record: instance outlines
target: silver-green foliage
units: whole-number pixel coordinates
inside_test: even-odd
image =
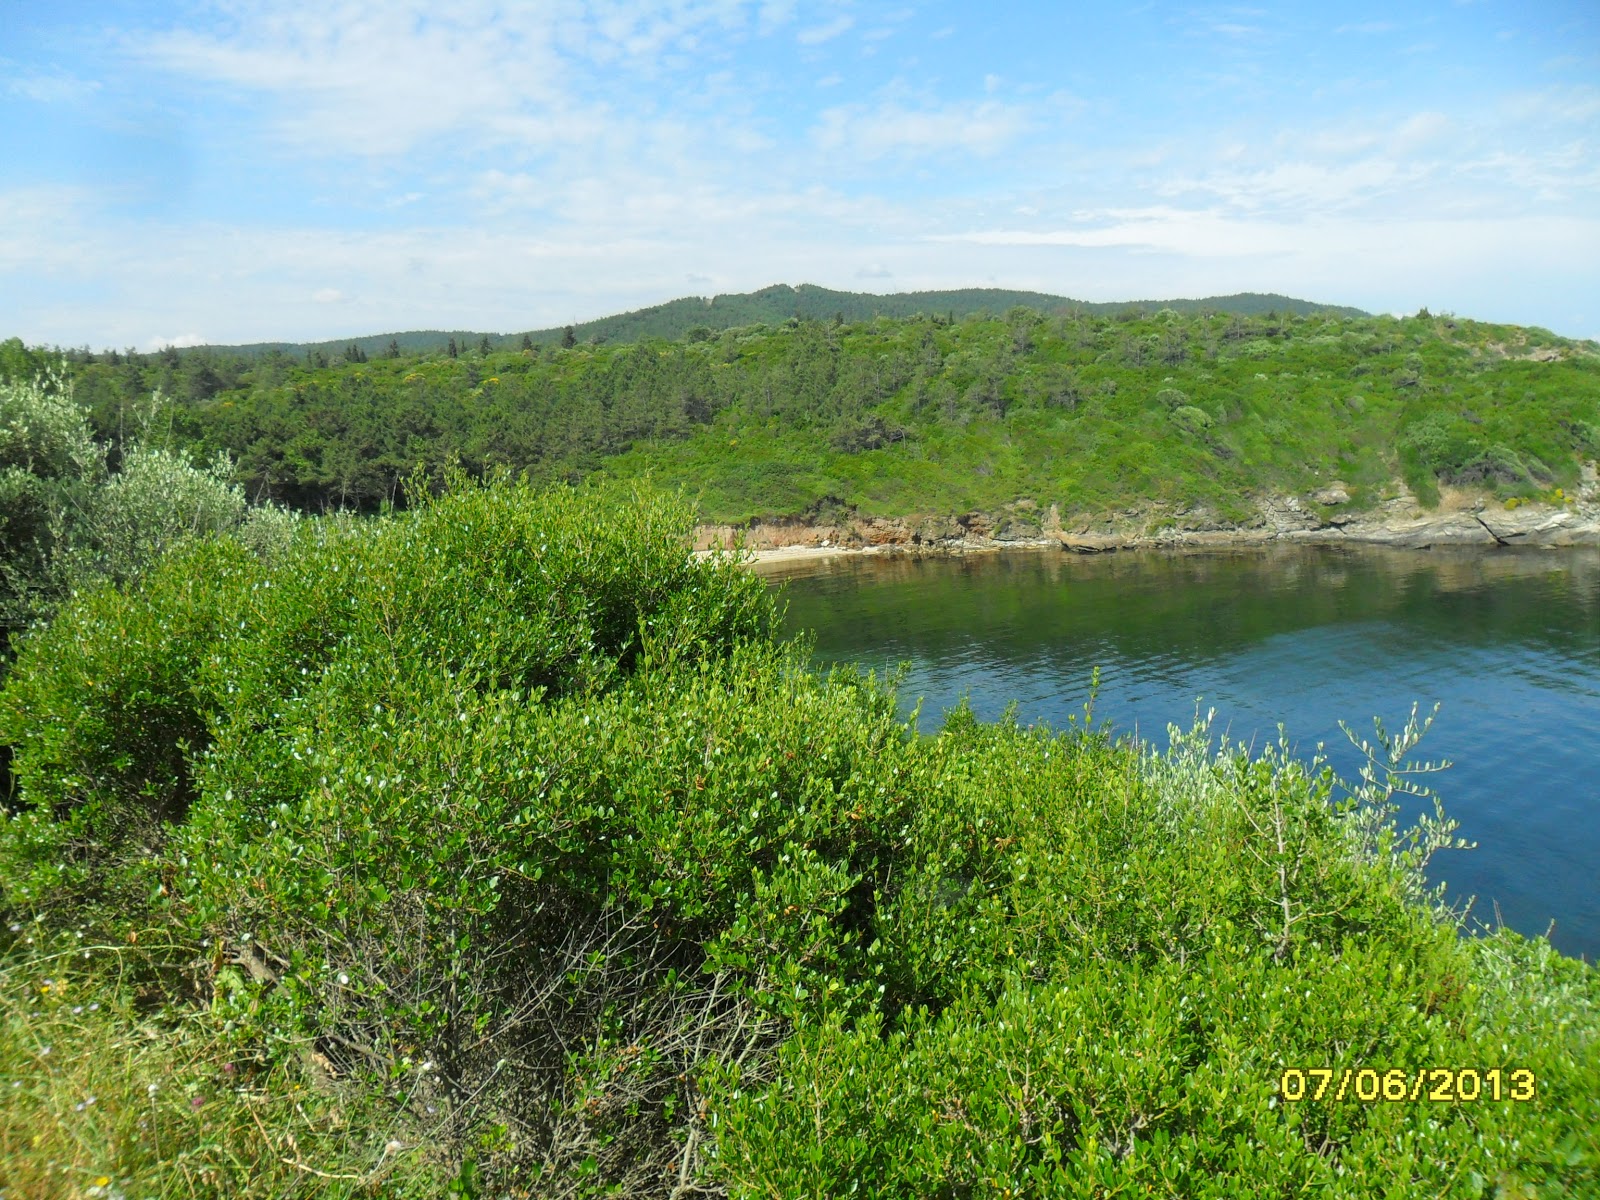
[[[23,381],[0,379],[0,624],[11,628],[26,622],[58,588],[57,551],[70,537],[91,503],[94,490],[106,476],[105,452],[93,439],[84,410],[73,401],[70,383],[58,372]]]
[[[233,466],[224,454],[200,467],[153,436],[154,419],[164,406],[159,393],[153,397],[141,423],[140,434],[125,445],[115,470],[110,469],[106,448],[94,440],[86,413],[74,398],[72,382],[59,370],[25,381],[0,379],[0,625],[14,629],[47,612],[66,594],[102,581],[120,582],[133,578],[173,547],[192,538],[237,530],[258,553],[274,553],[287,545],[296,518],[280,507],[250,505],[242,489],[232,481]]]

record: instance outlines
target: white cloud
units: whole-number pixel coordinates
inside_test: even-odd
[[[842,35],[854,26],[856,20],[848,14],[843,14],[830,21],[801,30],[796,34],[796,40],[803,45],[811,46],[818,45]]]
[[[250,230],[216,223],[110,224],[92,214],[36,213],[15,236],[50,261],[0,261],[0,295],[20,295],[5,271],[84,282],[0,308],[4,327],[29,341],[103,345],[145,344],[151,312],[176,334],[159,342],[232,342],[334,338],[420,327],[510,329],[556,326],[694,293],[745,291],[781,280],[847,288],[890,278],[897,290],[966,286],[982,280],[1093,299],[1276,291],[1376,309],[1448,306],[1465,314],[1551,325],[1592,297],[1593,264],[1600,261],[1600,219],[1531,217],[1374,221],[1335,214],[1301,220],[1168,205],[1093,209],[1056,224],[984,226],[941,236],[929,212],[826,190],[625,194],[596,179],[592,198],[607,205],[584,216],[581,198],[559,226],[522,229],[507,225],[475,238],[449,226],[359,233],[288,226]],[[331,277],[346,298],[334,306],[305,303]],[[1531,287],[1549,298],[1549,315],[1507,299]],[[0,213],[19,211],[0,194]]]
[[[1214,171],[1203,177],[1174,179],[1156,189],[1165,196],[1205,192],[1226,201],[1231,208],[1248,211],[1298,209],[1304,212],[1321,213],[1370,204],[1395,191],[1418,184],[1433,172],[1433,164],[1382,158],[1369,158],[1350,163],[1331,165],[1288,160],[1254,170]]]
[[[93,255],[84,248],[92,239],[92,207],[95,194],[89,189],[68,185],[40,185],[0,191],[0,273],[37,271],[50,276],[93,274]]]
[[[1579,123],[1588,122],[1600,115],[1600,87],[1584,84],[1575,84],[1548,88],[1540,91],[1519,93],[1509,96],[1504,103],[1507,113],[1513,120],[1522,121],[1547,120]]]
[[[1016,140],[1032,123],[1032,114],[1025,108],[995,101],[961,102],[912,109],[894,100],[873,106],[847,105],[824,110],[812,134],[814,142],[827,152],[846,151],[867,159],[903,152],[926,154],[962,153],[994,154]]]
[[[1196,260],[1229,259],[1241,264],[1269,264],[1280,280],[1344,277],[1346,294],[1359,290],[1363,273],[1384,280],[1411,278],[1421,269],[1441,287],[1452,276],[1500,270],[1513,264],[1520,275],[1558,268],[1557,274],[1570,274],[1578,262],[1594,262],[1600,254],[1600,219],[1511,217],[1456,220],[1426,219],[1398,220],[1381,224],[1362,220],[1323,217],[1302,221],[1232,216],[1223,212],[1156,207],[1083,214],[1088,219],[1073,227],[1038,230],[994,229],[928,237],[932,243],[966,243],[989,246],[1126,250]]]
[[[265,117],[280,139],[299,152],[317,155],[401,155],[449,134],[467,138],[473,146],[511,143],[529,148],[587,143],[615,125],[608,101],[620,82],[653,80],[679,61],[695,66],[709,36],[769,31],[788,20],[789,7],[741,0],[680,0],[676,3],[622,2],[599,6],[576,0],[550,0],[537,6],[502,6],[486,0],[465,0],[442,9],[424,0],[402,0],[379,7],[357,0],[289,0],[274,5],[216,3],[225,18],[210,28],[176,28],[127,36],[125,47],[136,58],[170,75],[266,98]]]
[[[911,15],[789,0],[461,0],[443,9],[424,0],[196,0],[179,22],[113,44],[135,58],[133,76],[104,73],[103,107],[131,80],[156,103],[190,110],[196,186],[153,218],[148,198],[74,188],[0,188],[0,336],[143,344],[151,329],[206,330],[213,340],[331,337],[423,326],[513,328],[566,323],[705,289],[744,290],[784,279],[846,287],[888,277],[904,289],[997,282],[1096,298],[1269,289],[1377,307],[1445,306],[1520,319],[1496,304],[1521,287],[1528,319],[1555,326],[1560,314],[1589,309],[1599,258],[1589,213],[1600,190],[1600,90],[1577,67],[1480,82],[1469,94],[1420,87],[1428,112],[1350,79],[1231,113],[1210,72],[1227,72],[1230,87],[1264,95],[1276,69],[1250,31],[1289,41],[1278,15],[1228,7],[1189,11],[1178,26],[1210,40],[1178,79],[1144,78],[1137,98],[1106,77],[1087,86],[1096,120],[1072,120],[1087,105],[1055,94],[1015,54],[947,62],[952,47],[920,46],[928,66],[857,59],[869,35]],[[71,93],[46,64],[0,71],[4,98]],[[217,199],[220,181],[269,170],[279,188],[244,210]],[[1366,63],[1394,65],[1392,39],[1341,42]],[[1393,32],[1370,22],[1342,27],[1351,36]],[[1144,102],[1167,103],[1159,120],[1139,118]],[[765,36],[761,54],[740,59],[741,45]],[[1404,62],[1426,84],[1436,63]]]
[[[186,333],[170,337],[152,337],[145,342],[145,348],[147,352],[155,352],[170,347],[182,349],[199,346],[207,344],[206,340],[197,333]]]
[[[0,59],[0,68],[10,75],[4,88],[8,94],[42,104],[57,104],[83,101],[93,97],[102,87],[98,81],[84,80],[58,69],[47,71],[34,71]]]

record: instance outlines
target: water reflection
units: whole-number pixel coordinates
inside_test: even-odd
[[[1102,668],[1096,714],[1120,729],[1163,738],[1168,723],[1189,724],[1199,697],[1235,739],[1262,744],[1283,723],[1304,754],[1324,742],[1337,770],[1351,776],[1358,762],[1339,729],[1341,719],[1367,732],[1374,714],[1396,728],[1415,702],[1441,705],[1439,720],[1422,751],[1457,763],[1438,783],[1449,810],[1481,849],[1440,860],[1438,873],[1456,896],[1477,894],[1479,915],[1490,916],[1496,903],[1508,924],[1536,933],[1557,917],[1556,942],[1566,951],[1600,956],[1600,906],[1594,865],[1600,853],[1600,550],[1511,551],[1285,547],[1250,552],[1071,554],[1037,551],[945,559],[838,558],[768,572],[785,586],[790,627],[815,631],[819,659],[886,667],[910,661],[905,705],[925,696],[923,728],[966,692],[980,715],[992,719],[1014,698],[1024,718],[1063,727],[1088,699],[1090,674]]]

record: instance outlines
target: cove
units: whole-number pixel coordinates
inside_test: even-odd
[[[1002,552],[953,558],[851,556],[764,567],[787,600],[787,627],[813,636],[818,664],[853,663],[879,671],[910,664],[900,695],[904,712],[923,699],[920,729],[929,733],[965,693],[978,716],[993,721],[1015,699],[1018,719],[1065,730],[1090,699],[1092,672],[1101,671],[1093,721],[1165,747],[1169,723],[1186,727],[1214,708],[1213,731],[1258,748],[1283,729],[1301,757],[1310,758],[1320,742],[1338,774],[1353,779],[1361,759],[1339,728],[1340,720],[1370,739],[1374,715],[1396,732],[1416,702],[1422,716],[1439,704],[1437,720],[1412,757],[1453,762],[1451,769],[1427,778],[1476,850],[1439,854],[1429,869],[1451,902],[1473,897],[1472,920],[1550,936],[1559,950],[1594,960],[1600,956],[1600,548],[1521,550],[1276,547],[1232,552],[1136,551],[1090,556],[1051,551]]]

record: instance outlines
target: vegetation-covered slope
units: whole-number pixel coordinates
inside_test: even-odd
[[[1415,318],[1154,313],[1117,317],[1014,310],[1001,317],[796,321],[700,334],[683,341],[508,351],[458,348],[458,354],[305,365],[280,356],[226,363],[201,356],[75,364],[78,388],[104,437],[115,438],[130,404],[156,384],[177,401],[175,433],[205,454],[227,451],[248,491],[305,508],[378,508],[420,462],[436,477],[453,454],[475,475],[501,464],[547,481],[598,471],[684,484],[702,497],[702,518],[716,522],[805,513],[824,503],[882,516],[992,510],[1023,498],[1072,516],[1142,505],[1203,506],[1223,520],[1248,516],[1254,497],[1270,491],[1307,496],[1339,479],[1359,509],[1402,476],[1426,505],[1443,482],[1479,485],[1508,500],[1570,491],[1582,459],[1600,455],[1600,352],[1540,331],[1418,314]]]
[[[1464,939],[1419,876],[1447,823],[1397,836],[1389,823],[1406,737],[1349,789],[1276,749],[1255,759],[1193,733],[1161,754],[1081,728],[1058,735],[952,712],[934,737],[902,722],[882,681],[809,669],[802,648],[776,642],[772,595],[730,561],[689,557],[687,504],[618,488],[536,490],[455,480],[449,493],[380,520],[303,522],[286,548],[207,537],[169,552],[127,586],[83,589],[24,642],[0,698],[0,740],[16,746],[19,785],[0,837],[0,1187],[15,1195],[1010,1195],[1587,1194],[1600,1184],[1600,983],[1593,969],[1510,935]]]
[[[253,356],[275,351],[297,357],[309,354],[330,357],[344,354],[352,347],[372,358],[394,349],[410,353],[437,354],[453,342],[461,349],[479,346],[486,338],[492,349],[520,349],[524,338],[535,345],[556,347],[569,338],[581,343],[630,342],[646,339],[679,340],[702,330],[715,332],[757,323],[778,324],[791,319],[863,321],[883,317],[906,317],[936,313],[952,319],[1003,313],[1021,305],[1047,314],[1069,312],[1096,315],[1157,311],[1166,307],[1181,312],[1216,312],[1247,315],[1324,313],[1352,317],[1367,315],[1355,308],[1320,304],[1274,294],[1247,293],[1206,298],[1093,303],[1049,294],[993,288],[958,289],[882,295],[839,291],[802,283],[799,287],[776,285],[750,293],[684,297],[658,305],[565,326],[506,334],[459,330],[417,330],[311,343],[276,342],[202,348],[202,354]]]

